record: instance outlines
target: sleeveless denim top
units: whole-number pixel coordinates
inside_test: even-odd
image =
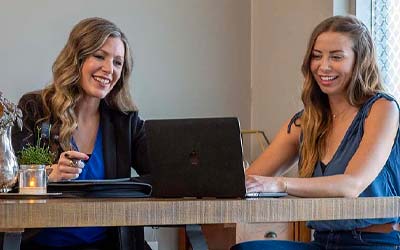
[[[364,123],[374,102],[381,98],[396,102],[398,108],[400,109],[398,104],[394,98],[384,93],[378,93],[365,102],[360,108],[356,116],[352,122],[333,157],[324,170],[322,168],[322,164],[319,160],[314,169],[313,177],[327,176],[343,174],[350,160],[358,148],[363,136],[364,130]],[[400,128],[398,128],[394,143],[390,154],[383,168],[376,178],[358,197],[381,197],[400,196]],[[400,217],[394,218],[370,219],[335,220],[327,221],[312,221],[308,222],[308,226],[318,231],[349,230],[366,227],[373,224],[396,223],[400,223]],[[289,126],[294,123],[296,119],[300,116],[302,111],[294,116]]]

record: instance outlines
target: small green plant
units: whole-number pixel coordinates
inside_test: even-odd
[[[28,145],[18,152],[18,163],[21,165],[51,165],[54,159],[54,155],[50,150],[49,146],[42,146],[41,143],[41,138],[39,137],[40,133],[40,129],[38,129],[38,136],[36,145]]]
[[[24,148],[19,152],[18,161],[20,165],[33,165],[31,164],[39,165],[44,164],[42,165],[47,165],[52,164],[53,159],[53,155],[49,149],[50,148],[46,147],[28,145],[28,146]]]

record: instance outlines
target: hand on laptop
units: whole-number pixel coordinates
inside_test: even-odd
[[[286,185],[283,177],[269,177],[254,175],[246,175],[245,177],[246,189],[247,192],[286,192]]]

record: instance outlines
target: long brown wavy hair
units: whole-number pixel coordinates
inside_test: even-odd
[[[354,106],[359,107],[370,97],[376,93],[383,91],[379,72],[376,59],[374,44],[366,26],[354,16],[333,16],[323,21],[316,27],[312,33],[308,43],[308,47],[302,65],[302,72],[304,76],[304,80],[302,94],[302,99],[304,106],[304,111],[301,118],[301,128],[303,136],[300,151],[299,173],[301,177],[308,177],[312,176],[317,161],[322,158],[325,151],[327,135],[332,126],[332,114],[329,103],[328,96],[322,92],[312,74],[310,67],[314,45],[316,40],[321,33],[328,32],[339,32],[349,37],[353,43],[353,50],[355,54],[355,61],[351,78],[347,88],[347,99],[350,104]]]
[[[132,71],[133,61],[128,41],[123,32],[113,23],[103,18],[94,17],[85,19],[81,21],[73,27],[66,44],[57,57],[52,67],[53,77],[52,83],[44,89],[41,96],[44,107],[44,118],[40,120],[52,122],[54,128],[59,130],[59,141],[63,150],[69,150],[72,132],[77,128],[77,118],[74,110],[77,104],[83,95],[83,91],[79,84],[81,76],[82,65],[87,58],[102,47],[108,37],[116,37],[121,39],[124,45],[125,50],[124,61],[120,78],[110,92],[104,99],[106,103],[110,108],[124,112],[136,110],[130,94],[129,85],[129,79]]]

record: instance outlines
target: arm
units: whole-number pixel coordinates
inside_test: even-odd
[[[380,99],[373,104],[369,115],[365,121],[364,130],[364,135],[357,150],[347,166],[344,174],[323,177],[309,178],[276,178],[256,176],[250,176],[246,182],[247,186],[250,190],[265,190],[284,191],[286,185],[287,191],[292,195],[304,197],[358,197],[360,193],[368,187],[377,176],[385,164],[390,154],[399,126],[399,112],[395,103],[384,99]]]
[[[297,160],[299,148],[300,128],[292,124],[291,129],[289,134],[287,130],[290,120],[288,120],[281,128],[269,147],[256,159],[246,171],[246,175],[255,175],[272,176],[281,174],[285,171]]]
[[[132,152],[133,167],[139,175],[149,174],[150,172],[149,161],[149,157],[147,147],[145,130],[144,121],[140,119],[137,112],[131,117],[131,130],[132,144],[131,148]]]

